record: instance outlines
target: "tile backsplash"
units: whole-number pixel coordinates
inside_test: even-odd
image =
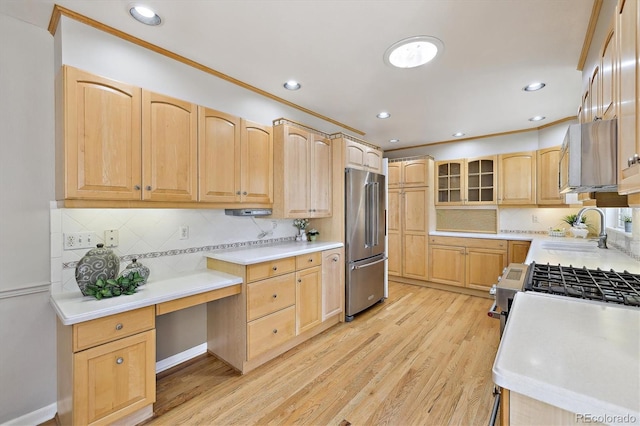
[[[111,249],[121,258],[121,270],[129,263],[130,259],[136,257],[151,270],[151,276],[166,276],[206,268],[206,260],[202,253],[212,250],[238,246],[294,239],[297,231],[290,219],[277,219],[227,216],[223,210],[177,209],[77,209],[57,208],[57,203],[53,202],[51,208],[52,292],[74,291],[78,289],[75,279],[75,265],[89,249],[63,250],[63,238],[65,233],[80,232],[92,232],[96,235],[95,243],[104,243],[104,230],[118,230],[119,245]],[[181,239],[180,227],[188,227],[188,238]]]

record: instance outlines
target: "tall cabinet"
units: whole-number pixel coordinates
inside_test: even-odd
[[[430,206],[432,194],[429,183],[433,161],[429,158],[418,158],[416,159],[393,160],[389,161],[388,200],[389,207],[388,214],[388,273],[393,276],[424,280],[428,280],[427,257]]]

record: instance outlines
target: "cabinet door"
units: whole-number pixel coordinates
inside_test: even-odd
[[[111,423],[120,418],[155,402],[155,329],[105,344],[74,354],[74,373],[73,386],[74,424],[90,424],[99,421],[103,424]]]
[[[64,194],[59,194],[66,199],[90,199],[135,200],[141,199],[142,176],[141,171],[141,90],[136,87],[96,76],[71,67],[64,67],[64,84],[65,88],[64,111]]]
[[[537,151],[537,172],[536,177],[537,183],[536,187],[537,201],[537,205],[555,205],[564,204],[564,198],[559,190],[559,169],[560,147],[558,146]]]
[[[366,152],[366,147],[354,141],[346,140],[345,149],[345,167],[349,168],[353,168],[361,170],[365,170]]]
[[[467,287],[488,291],[497,281],[503,270],[507,265],[507,250],[472,248],[466,248],[466,283]]]
[[[231,203],[240,201],[240,185],[241,162],[240,141],[241,135],[240,118],[208,108],[199,107],[199,131],[198,135],[199,145],[199,201]]]
[[[601,104],[600,111],[602,119],[610,119],[615,118],[614,93],[615,93],[614,86],[615,49],[615,35],[613,29],[607,36],[603,49],[603,52],[601,60]]]
[[[344,248],[337,248],[339,249],[327,250],[322,253],[322,321],[323,321],[343,311],[345,292],[345,285],[344,278],[345,274],[344,253]]]
[[[284,150],[284,162],[281,166],[284,172],[282,186],[283,186],[284,208],[285,217],[290,218],[305,218],[309,217],[309,211],[310,199],[309,190],[310,184],[309,180],[310,174],[310,135],[306,132],[294,127],[284,126],[284,141],[282,149]]]
[[[533,150],[529,152],[523,152],[507,154],[502,154],[498,156],[499,164],[499,189],[498,200],[499,204],[515,205],[530,204],[536,204],[536,198],[535,186],[536,178],[536,154]]]
[[[428,167],[426,159],[419,159],[417,160],[408,160],[402,162],[402,182],[405,187],[426,186],[428,185]]]
[[[143,91],[142,126],[143,190],[143,199],[155,201],[195,201],[197,197],[197,105],[147,91]]]
[[[465,204],[474,205],[479,205],[496,204],[497,180],[497,172],[496,168],[497,156],[492,156],[488,157],[482,157],[465,160],[465,189]]]
[[[623,194],[630,194],[640,192],[640,162],[630,163],[628,159],[633,159],[635,155],[640,155],[640,121],[638,117],[640,109],[640,97],[636,95],[640,87],[640,67],[638,63],[638,54],[640,31],[640,8],[637,1],[626,0],[619,2],[618,10],[617,29],[618,82],[618,99],[617,103],[618,127],[618,152],[619,166],[618,193]]]
[[[330,217],[332,214],[333,194],[332,189],[332,157],[331,140],[316,134],[311,134],[311,154],[309,174],[310,187],[306,190],[310,193],[310,212],[307,217]]]
[[[387,179],[387,183],[389,188],[396,188],[400,186],[402,182],[402,162],[400,161],[388,162]]]
[[[463,287],[465,282],[465,248],[457,246],[435,245],[430,245],[429,250],[429,280],[438,283],[456,286]]]
[[[420,188],[404,188],[401,201],[402,209],[402,264],[403,268],[402,275],[406,277],[425,280],[428,280],[427,246],[428,236],[427,193],[427,188],[422,187]]]
[[[436,162],[436,196],[435,205],[460,205],[464,203],[464,197],[465,192],[464,183],[464,160],[459,160],[455,161],[442,161]]]
[[[387,249],[388,255],[388,275],[402,276],[402,245],[401,241],[402,237],[401,220],[401,203],[402,195],[400,189],[389,189],[388,194],[388,210],[387,214],[388,224],[388,245]]]
[[[321,267],[319,266],[296,272],[296,335],[300,334],[308,330],[321,323],[322,319],[322,274]]]
[[[514,263],[524,263],[526,259],[531,243],[528,241],[509,241],[508,246],[509,251],[508,255],[507,264]]]
[[[242,125],[241,146],[241,176],[240,180],[241,202],[253,203],[268,204],[273,203],[273,142],[272,127],[258,124],[244,119],[240,121]]]
[[[368,146],[365,155],[365,165],[367,169],[375,173],[382,173],[382,152]]]

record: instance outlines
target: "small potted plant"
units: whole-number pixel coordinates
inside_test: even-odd
[[[629,233],[632,232],[632,217],[626,215],[622,217],[622,220],[624,224],[624,231]]]
[[[293,224],[298,230],[299,233],[296,237],[296,241],[307,241],[307,236],[305,230],[309,223],[309,220],[305,218],[301,219],[294,219]]]
[[[588,229],[586,229],[590,226],[586,223],[586,218],[584,215],[581,219],[580,223],[576,223],[578,216],[577,214],[571,214],[562,218],[562,220],[571,226],[570,230],[574,237],[586,238],[588,234]]]
[[[309,240],[312,241],[316,241],[317,236],[320,234],[319,231],[313,228],[306,232],[309,237]]]

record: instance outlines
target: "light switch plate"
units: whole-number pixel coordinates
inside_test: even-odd
[[[117,247],[119,244],[119,235],[118,230],[105,230],[104,233],[104,243],[105,247]]]
[[[63,244],[64,250],[71,250],[89,248],[94,248],[96,244],[96,237],[94,232],[76,232],[72,233],[63,233]]]

